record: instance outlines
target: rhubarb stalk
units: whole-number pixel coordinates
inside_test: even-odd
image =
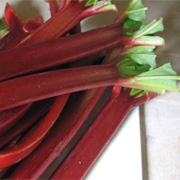
[[[39,70],[58,65],[65,63],[94,54],[103,50],[105,50],[115,46],[122,40],[122,31],[121,27],[115,26],[111,26],[109,27],[103,28],[96,30],[79,34],[69,36],[61,38],[38,44],[22,47],[16,48],[11,50],[5,51],[0,52],[0,56],[2,57],[0,61],[0,80],[26,73]]]
[[[53,125],[57,119],[64,106],[64,102],[60,105],[60,104],[57,99],[55,103],[52,105],[56,107],[57,108],[51,108],[51,109],[42,121],[29,132],[19,143],[11,148],[0,151],[0,168],[8,167],[9,166],[18,162],[25,157],[37,147],[43,139],[47,133]],[[67,100],[68,99],[68,95],[62,97],[66,99]],[[59,106],[56,106],[56,102],[59,105]]]
[[[65,34],[83,19],[89,16],[91,16],[100,13],[110,11],[116,11],[116,9],[115,5],[111,4],[111,2],[106,0],[100,1],[96,1],[92,4],[85,4],[91,1],[86,0],[82,1],[74,0],[76,1],[67,0],[65,8],[62,9],[62,11],[58,11],[55,15],[46,22],[39,28],[28,37],[19,44],[21,46],[32,44],[39,42],[42,42],[56,38]]]
[[[57,39],[46,42],[33,45],[29,46],[16,48],[12,50],[0,52],[0,56],[2,57],[0,61],[0,80],[1,80],[22,74],[43,69],[54,66],[58,65],[82,58],[113,47],[120,45],[155,45],[159,46],[164,44],[164,40],[162,38],[149,36],[144,36],[141,32],[141,37],[135,38],[137,36],[128,36],[124,34],[124,30],[118,25],[111,25],[106,27],[94,30]]]
[[[1,50],[10,49],[15,47],[23,38],[36,29],[42,24],[42,19],[41,17],[31,18],[27,19],[25,22],[22,22],[19,17],[15,14],[13,10],[9,4],[6,5],[5,13],[5,17],[6,25],[4,26],[9,26],[9,30],[10,29],[8,34],[0,40],[0,44]],[[31,105],[32,104],[26,105],[5,111],[0,113],[0,135],[1,135],[11,128],[27,110]]]
[[[9,131],[5,133],[1,136],[0,137],[0,148],[1,148],[9,142],[14,138],[19,135],[26,131],[29,128],[37,121],[48,112],[53,102],[53,99],[49,99],[47,100],[46,100],[34,103],[33,105],[23,117],[19,119],[19,122],[14,125]]]
[[[83,136],[75,146],[70,153],[60,165],[54,174],[50,179],[82,179],[103,150],[107,145],[129,112],[133,108],[138,105],[140,105],[155,96],[156,96],[156,93],[150,93],[140,97],[139,99],[134,96],[130,96],[129,90],[124,90],[123,89],[121,93],[119,87],[114,87],[112,94],[110,98],[103,109],[98,115]]]
[[[49,3],[50,10],[51,16],[51,17],[55,15],[58,11],[58,0],[45,0],[45,2]]]
[[[16,179],[20,178],[24,179],[33,178],[31,179],[36,179],[40,177],[40,176],[45,170],[52,162],[53,160],[59,156],[67,145],[72,139],[84,122],[101,96],[104,91],[105,87],[100,89],[94,89],[90,91],[84,92],[79,96],[78,100],[73,103],[73,106],[69,108],[70,107],[67,108],[63,117],[61,117],[61,122],[57,123],[51,134],[45,140],[36,150],[36,151],[24,160],[12,175],[11,178]],[[128,49],[127,53],[138,52],[136,51],[145,53],[147,50],[151,54],[154,47],[149,47],[143,46],[141,52],[139,48],[139,47]],[[31,159],[36,159],[36,167],[34,164],[34,160],[32,163]],[[109,57],[110,59],[114,56],[113,52]],[[116,48],[115,52],[120,52]],[[19,173],[19,171],[22,171],[22,169],[24,173]],[[27,167],[30,170],[26,171]],[[133,58],[135,54],[133,54],[132,58]],[[39,157],[37,158],[34,157]],[[126,64],[127,65],[127,61]]]
[[[29,108],[32,104],[27,104],[29,105],[26,105],[14,108],[13,109],[9,109],[5,111],[1,111],[0,114],[0,136],[9,130],[12,126],[16,124]]]
[[[163,30],[162,20],[161,19],[158,21],[153,21],[150,23],[139,28],[132,32],[128,29],[133,27],[131,26],[124,28],[124,24],[118,23],[115,21],[112,25],[87,32],[82,33],[61,38],[42,43],[37,44],[24,47],[20,47],[9,51],[0,52],[1,59],[0,62],[0,80],[2,80],[19,75],[26,73],[35,71],[47,68],[65,63],[85,57],[92,54],[120,45],[155,45],[160,46],[164,45],[164,41],[161,37],[151,36],[156,32]],[[129,21],[129,15],[126,20]],[[143,20],[144,16],[140,18]],[[132,12],[131,15],[135,15]],[[15,60],[14,57],[18,57]],[[18,44],[20,46],[23,44]],[[48,37],[48,34],[45,35]],[[30,37],[33,39],[33,36]],[[136,10],[138,10],[138,6]],[[134,24],[134,20],[132,23]],[[36,29],[39,30],[40,28]]]
[[[9,29],[10,29],[7,35],[3,37],[0,41],[0,49],[3,50],[14,48],[17,45],[26,37],[40,26],[43,22],[41,17],[38,17],[30,18],[23,22],[14,12],[10,5],[8,4],[7,3],[5,10],[5,20],[8,27],[9,25]]]
[[[63,114],[60,117],[60,121],[56,123],[56,126],[52,130],[52,131],[48,136],[32,154],[31,154],[22,162],[20,164],[13,173],[10,178],[15,179],[38,179],[48,167],[56,158],[60,156],[62,152],[78,131],[85,121],[101,97],[107,87],[103,87],[105,88],[94,89],[86,91],[79,93],[76,99],[70,100],[65,109]],[[108,54],[104,61],[105,64],[110,61],[120,53],[122,48],[117,48]],[[28,167],[28,171],[26,170]],[[22,173],[18,173],[21,171]],[[34,159],[34,161],[31,160]]]
[[[101,97],[104,90],[97,91],[97,89],[93,89],[93,90],[85,92],[81,92],[74,101],[70,101],[65,109],[65,112],[61,115],[59,120],[56,124],[56,125],[52,130],[51,132],[45,139],[37,148],[37,149],[22,161],[13,173],[9,178],[16,179],[38,179],[54,160],[61,155],[62,152],[75,135],[79,129],[85,121],[94,107]],[[34,161],[31,160],[34,159]]]
[[[36,101],[43,99],[61,95],[73,92],[95,88],[100,87],[116,85],[133,88],[143,89],[157,92],[162,93],[166,90],[179,91],[179,89],[176,85],[176,80],[179,80],[180,78],[171,68],[170,64],[166,64],[161,67],[139,75],[137,74],[143,70],[147,70],[147,65],[143,68],[139,67],[136,67],[137,64],[135,63],[135,71],[137,68],[138,72],[133,72],[133,69],[126,73],[131,75],[138,75],[134,77],[121,77],[127,72],[122,70],[127,68],[125,65],[124,69],[122,64],[119,64],[119,68],[113,65],[103,65],[79,67],[75,68],[68,69],[58,70],[47,72],[26,76],[1,82],[0,85],[0,110],[4,110],[18,106]],[[174,83],[172,84],[166,84],[173,79]],[[159,71],[160,75],[157,75]],[[29,88],[31,89],[29,92]],[[126,65],[126,63],[123,64]],[[164,80],[167,79],[167,81]]]
[[[26,81],[34,79],[35,81],[35,86],[31,87],[32,92],[26,91],[28,95],[25,95],[25,91],[20,91],[23,95],[22,99],[19,99],[19,95],[17,92],[11,97],[13,102],[12,107],[22,103],[27,103],[43,98],[45,98],[67,93],[81,90],[89,88],[105,86],[110,85],[121,85],[129,87],[141,88],[150,91],[156,91],[157,87],[157,81],[160,82],[160,86],[162,85],[157,91],[162,94],[166,90],[172,90],[179,91],[175,84],[177,79],[179,79],[169,65],[165,65],[165,66],[159,69],[154,69],[153,63],[145,63],[141,61],[143,60],[138,60],[141,55],[134,54],[133,54],[131,58],[127,58],[125,53],[125,58],[116,64],[116,66],[112,65],[106,66],[107,65],[101,66],[91,67],[75,68],[71,69],[77,80],[71,79],[70,74],[67,70],[61,70],[31,75],[10,80],[0,83],[4,89],[8,89],[8,86],[13,85],[16,89],[15,82],[27,87]],[[154,29],[162,29],[161,25],[161,21],[149,23],[153,26],[146,25],[138,30],[132,32],[128,31],[123,31],[123,34],[125,37],[122,45],[127,45],[144,44],[148,42],[151,46],[152,44],[151,34],[155,33]],[[157,42],[161,45],[163,44],[163,40],[157,37],[153,36],[153,41]],[[60,74],[69,80],[66,82],[58,78],[60,77],[55,78],[55,76]],[[48,87],[46,84],[45,78],[54,82]],[[59,86],[59,89],[54,88],[50,89],[54,84],[61,81],[62,83],[56,85]],[[61,10],[64,11],[71,3],[71,1],[67,1],[64,8]],[[163,81],[166,78],[172,82],[174,82],[169,84]],[[82,86],[77,88],[78,84],[77,81],[83,82]],[[96,72],[99,68],[102,70],[99,72],[103,74],[99,76]],[[146,72],[149,65],[152,70],[150,72]],[[84,1],[84,3],[90,3],[91,6],[93,1]],[[83,83],[88,79],[88,84],[90,81],[90,85]],[[8,102],[3,108],[9,108]],[[21,43],[28,41],[29,37]],[[132,12],[130,7],[129,14],[133,13]],[[39,70],[42,68],[31,70],[34,71]],[[82,74],[81,74],[76,71],[82,71]],[[90,75],[91,73],[97,74],[98,75]],[[126,75],[125,70],[129,70]],[[13,159],[16,154],[14,153],[15,154],[12,155]],[[165,73],[167,69],[169,74]],[[43,97],[40,95],[43,91]],[[111,67],[114,72],[110,71]],[[66,89],[59,90],[64,87]],[[133,71],[134,68],[138,71]],[[162,73],[158,74],[159,70]],[[146,86],[150,83],[149,87]],[[26,97],[28,100],[25,102]],[[116,27],[117,25],[111,25]],[[115,63],[118,60],[114,60]],[[88,68],[92,70],[88,71]],[[15,75],[7,77],[13,77]],[[35,92],[37,89],[37,95]],[[129,40],[131,43],[128,44]],[[84,57],[82,56],[76,56],[79,57]],[[37,80],[40,81],[36,83]],[[93,5],[91,8],[93,9]],[[60,38],[61,40],[64,38]],[[85,51],[85,55],[87,55]],[[94,79],[99,78],[96,80]],[[83,54],[83,52],[80,53]]]

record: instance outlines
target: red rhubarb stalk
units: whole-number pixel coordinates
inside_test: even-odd
[[[45,141],[32,155],[27,158],[27,161],[24,161],[17,169],[13,174],[11,178],[14,179],[14,178],[18,179],[19,177],[23,179],[34,178],[38,178],[42,173],[56,157],[58,157],[70,141],[81,126],[84,121],[84,117],[86,119],[89,114],[89,110],[92,110],[92,106],[95,107],[90,103],[94,103],[93,101],[97,102],[98,96],[94,95],[93,91],[88,91],[88,93],[83,94],[82,99],[78,99],[80,100],[72,106],[72,110],[71,108],[66,109],[68,110],[63,117],[63,119],[56,125],[55,129],[53,129],[52,133]],[[37,166],[34,166],[34,161],[30,161],[34,159],[38,160],[36,162]],[[80,101],[80,111],[78,111],[78,107]],[[140,99],[143,100],[142,98],[138,98],[138,103],[140,103]],[[136,101],[137,100],[133,100],[134,106]],[[22,168],[24,173],[20,173],[18,172],[22,172]],[[92,95],[93,97],[92,102],[91,99]],[[26,170],[28,167],[28,173]],[[162,68],[161,71],[162,73]]]
[[[163,45],[164,42],[161,38],[160,41],[154,41],[151,36],[151,41],[143,39],[136,39],[132,36],[128,36],[124,34],[124,30],[118,25],[111,25],[106,27],[94,30],[65,37],[57,39],[42,43],[36,44],[29,46],[16,48],[12,50],[0,52],[0,80],[1,80],[22,74],[43,69],[54,66],[58,65],[82,58],[96,53],[119,45],[134,45],[138,44]]]
[[[59,10],[63,10],[61,9],[68,7],[69,3],[72,3],[68,0],[61,0],[59,4]]]
[[[82,179],[103,150],[107,145],[119,127],[126,116],[132,108],[145,102],[149,100],[149,98],[154,97],[155,93],[151,93],[142,97],[137,99],[129,95],[129,90],[124,90],[123,89],[121,93],[119,87],[114,87],[112,94],[110,98],[105,106],[102,111],[101,111],[85,133],[80,140],[75,146],[70,153],[58,168],[54,174],[50,179]]]
[[[22,22],[20,18],[16,15],[10,5],[7,3],[5,9],[5,22],[8,23],[6,24],[10,26],[10,29],[14,29],[18,26],[22,25]]]
[[[9,178],[12,179],[38,179],[42,174],[56,158],[60,156],[62,152],[75,135],[79,129],[85,121],[104,92],[103,88],[100,90],[95,89],[91,90],[82,92],[78,95],[76,99],[71,100],[67,105],[63,114],[61,115],[59,120],[56,125],[46,139],[38,146],[36,150],[32,153],[23,161],[20,164]]]
[[[10,168],[11,167],[6,167],[8,168],[4,168],[0,169],[0,178],[1,178],[7,173]]]
[[[23,125],[22,121],[21,124],[18,125],[14,127],[14,131],[10,131],[12,132],[6,135],[8,136],[3,136],[2,139],[3,137],[3,143],[1,143],[1,145],[5,145],[3,144],[5,143],[15,135],[19,134],[21,131],[21,134],[23,129],[23,131],[27,128],[27,124],[28,126],[29,127],[30,123],[31,125],[33,121],[37,119],[36,115],[37,116],[39,117],[39,114],[36,112],[35,115],[35,117],[33,113],[33,118],[31,113],[31,117],[30,119],[25,119],[26,120]],[[57,111],[56,109],[58,109],[63,106],[64,106],[65,102],[66,102],[69,95],[63,95],[65,96],[61,96],[57,98],[50,111],[51,113]],[[26,149],[27,148],[26,146],[31,146],[31,144],[27,144],[27,145],[22,148]],[[28,117],[29,114],[27,114],[24,118]],[[35,139],[34,143],[36,143],[37,139]],[[37,106],[33,106],[33,108],[37,108],[36,107]],[[42,106],[41,108],[40,112],[41,110],[42,112]],[[39,110],[38,109],[35,110],[37,111],[38,110],[39,113]],[[45,106],[45,110],[47,109]],[[53,117],[50,118],[54,119]],[[48,116],[50,114],[46,115]],[[28,124],[27,122],[27,120],[28,120]],[[42,128],[40,127],[39,127],[40,129]],[[4,141],[5,138],[6,141]],[[41,112],[40,114],[42,114]],[[45,117],[47,118],[49,117]],[[44,112],[43,113],[44,115]]]
[[[24,22],[21,21],[19,17],[15,14],[13,10],[9,4],[6,5],[5,14],[5,19],[6,23],[10,26],[10,31],[5,37],[0,40],[0,43],[1,49],[9,49],[14,47],[26,36],[39,27],[42,23],[42,18],[40,17],[30,18],[28,19]],[[30,106],[32,104],[27,105],[29,104],[23,106],[12,109],[2,112],[0,112],[0,135],[1,135],[11,128],[27,110]]]
[[[4,110],[39,100],[51,97],[69,93],[84,90],[100,87],[115,85],[123,86],[133,88],[141,89],[163,93],[167,90],[174,91],[179,91],[179,89],[176,85],[176,81],[180,79],[180,77],[173,70],[170,64],[166,64],[161,67],[152,70],[147,72],[143,72],[148,70],[148,65],[139,64],[130,59],[125,59],[125,60],[116,64],[116,67],[114,64],[110,65],[105,65],[89,66],[74,68],[58,70],[47,72],[35,74],[4,81],[0,83],[0,110]],[[173,84],[168,84],[169,81],[164,81],[164,79],[172,80]],[[158,81],[162,85],[159,87]],[[152,62],[150,60],[149,64]],[[159,73],[161,75],[156,75]],[[120,77],[123,75],[124,77]]]
[[[18,106],[36,101],[47,98],[73,92],[100,87],[112,85],[115,83],[120,76],[120,71],[113,65],[99,65],[97,66],[89,66],[66,69],[53,71],[42,73],[31,75],[9,80],[1,82],[0,85],[0,110],[4,110]],[[122,81],[122,83],[125,82],[126,78],[121,78],[119,82]]]
[[[58,11],[58,4],[57,0],[45,0],[45,2],[49,3],[50,10],[51,16],[51,17],[55,15]]]
[[[166,64],[156,69],[146,72],[142,73],[143,71],[147,71],[148,65],[138,64],[132,61],[133,60],[128,60],[128,62],[124,61],[117,63],[116,66],[114,64],[106,65],[102,65],[88,66],[66,69],[58,70],[47,72],[35,74],[4,81],[0,83],[0,110],[4,110],[43,99],[61,95],[73,92],[95,88],[100,87],[116,85],[133,88],[141,89],[158,92],[163,94],[166,90],[175,91],[179,92],[179,88],[176,85],[176,83],[180,78],[173,70],[170,64]],[[128,64],[133,65],[127,67]],[[172,84],[168,83],[172,80]],[[127,77],[121,77],[122,75]],[[165,79],[168,80],[170,81],[165,81]],[[128,68],[128,71],[125,70]]]
[[[30,18],[23,22],[24,21],[21,21],[19,17],[15,14],[13,10],[9,4],[6,5],[5,14],[5,20],[8,25],[9,25],[10,29],[9,33],[0,40],[0,49],[3,50],[14,48],[17,45],[26,37],[40,26],[43,22],[41,17],[38,17]]]
[[[61,155],[62,152],[67,145],[72,139],[82,125],[83,124],[102,94],[104,90],[103,91],[104,87],[98,90],[98,91],[95,89],[85,92],[81,95],[79,100],[78,100],[73,103],[69,103],[74,105],[72,106],[67,106],[67,109],[65,110],[60,122],[60,123],[56,124],[56,127],[53,129],[51,134],[45,140],[34,152],[34,153],[27,157],[25,161],[21,162],[20,166],[15,170],[10,178],[15,179],[36,179],[40,177],[40,176],[45,170],[52,162],[56,158]],[[122,49],[120,48],[114,50],[111,54],[106,60],[107,62],[114,58],[116,54],[122,51]],[[23,170],[23,173],[19,173],[22,172]]]
[[[102,95],[106,87],[102,88],[94,89],[82,92],[76,100],[70,101],[61,117],[60,123],[56,124],[55,128],[53,129],[51,133],[39,147],[19,165],[17,169],[15,170],[10,178],[15,179],[38,179],[40,176],[55,159],[60,156],[62,152],[78,131],[85,121]],[[105,59],[103,63],[108,63],[120,53],[121,53],[123,49],[128,49],[126,48],[116,48],[109,53]],[[19,173],[22,172],[24,173]]]
[[[67,0],[66,6],[61,10],[63,11],[58,11],[55,15],[46,22],[43,25],[30,35],[30,36],[20,43],[20,46],[25,45],[33,44],[38,42],[42,42],[56,38],[59,36],[61,36],[67,32],[71,29],[83,19],[89,16],[90,16],[103,12],[111,11],[115,11],[116,10],[115,6],[110,3],[111,2],[105,0],[100,3],[88,6],[85,5],[87,1],[88,0],[84,0],[83,2],[76,0],[75,1]],[[109,8],[102,9],[107,5],[113,5]]]
[[[63,150],[71,140],[76,133],[89,115],[92,110],[102,95],[105,89],[106,88],[101,88],[101,90],[97,92],[97,89],[90,90],[86,92],[83,92],[79,94],[75,101],[77,103],[75,103],[71,101],[69,103],[70,106],[67,105],[66,110],[69,112],[62,113],[66,116],[61,117],[63,116],[61,114],[60,123],[56,123],[55,129],[53,129],[50,135],[37,147],[35,151],[28,156],[16,169],[11,178],[16,179],[38,179],[51,163],[60,155]],[[91,59],[96,57],[90,57],[86,62],[82,61],[77,65],[81,65],[80,66],[85,63],[87,66],[87,63],[92,61]],[[78,32],[79,32],[79,25],[78,28],[73,29],[73,31]],[[21,168],[23,173],[18,173]],[[36,160],[32,163],[32,159]],[[28,168],[28,171],[26,171],[26,168]],[[73,66],[76,65],[76,64],[73,64]],[[61,96],[57,97],[60,98]],[[61,146],[58,145],[61,144]]]
[[[38,148],[23,161],[15,170],[10,178],[15,179],[38,179],[48,167],[56,158],[60,156],[62,152],[78,131],[88,117],[91,112],[92,111],[104,92],[107,87],[102,87],[104,88],[94,89],[90,90],[81,92],[75,99],[70,98],[70,100],[65,109],[63,114],[60,116],[60,120],[47,138],[42,142]],[[121,52],[121,47],[111,51],[107,56],[104,61],[104,63],[107,63]],[[32,163],[32,158],[34,160]],[[80,65],[82,65],[83,61]],[[28,167],[28,171],[26,170]],[[18,173],[21,171],[22,173]]]
[[[113,47],[118,45],[122,43],[124,35],[122,28],[116,25],[110,26],[91,31],[73,35],[53,40],[46,42],[23,47],[16,48],[12,50],[0,52],[0,80],[26,73],[39,70],[58,65],[82,58],[87,56]]]
[[[164,41],[162,38],[154,36],[152,37],[151,35],[158,31],[163,30],[162,20],[157,21],[153,21],[137,30],[132,33],[125,29],[122,24],[117,24],[116,22],[112,25],[101,28],[87,32],[82,33],[53,40],[46,42],[24,47],[17,48],[13,50],[9,51],[5,51],[0,53],[1,58],[0,63],[0,80],[8,78],[26,73],[35,71],[47,68],[65,63],[82,58],[113,47],[120,45],[157,45],[161,46],[164,45]],[[91,9],[101,6],[102,3],[100,3],[96,6],[90,6]],[[43,25],[41,27],[36,30],[40,30]],[[30,39],[34,39],[32,35]],[[48,32],[45,36],[48,37]],[[35,38],[39,40],[42,38]],[[69,2],[74,2],[73,0]],[[127,35],[127,33],[131,35]],[[19,44],[20,46],[23,44]],[[16,59],[13,58],[16,57]]]
[[[42,121],[29,132],[18,144],[9,149],[0,151],[0,168],[2,168],[7,167],[20,161],[21,160],[34,150],[40,143],[44,138],[47,133],[53,125],[57,119],[65,104],[64,103],[57,102],[61,99],[57,99],[54,103],[53,106],[55,106],[57,108],[51,108],[51,109]],[[63,98],[68,99],[68,94],[67,96],[63,96]],[[59,105],[57,106],[56,106],[56,102]]]
[[[26,105],[18,107],[4,111],[1,111],[0,114],[0,136],[6,132],[15,124],[16,124],[29,108],[31,105],[32,104],[27,104],[29,105]]]
[[[12,139],[14,140],[10,142],[6,147],[6,149],[9,148],[13,147],[16,143],[17,145],[18,140],[19,142],[20,136],[18,136],[14,139]],[[0,171],[0,178],[2,179],[5,174],[11,169],[11,166],[5,168],[1,168]]]
[[[1,136],[0,137],[0,148],[1,148],[17,136],[21,134],[27,130],[29,128],[43,116],[47,113],[51,106],[53,101],[53,99],[48,99],[50,100],[46,100],[34,103],[33,105],[24,116],[20,119],[18,123],[13,126],[10,130]]]

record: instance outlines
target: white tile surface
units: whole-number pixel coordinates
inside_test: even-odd
[[[149,174],[149,180],[161,180],[159,179],[168,180],[180,180],[180,160],[179,162],[180,156],[180,98],[179,94],[175,93],[169,93],[165,96],[163,96],[153,100],[145,105],[146,125],[146,130],[147,146]]]
[[[140,180],[142,179],[142,175],[141,152],[140,132],[139,119],[139,110],[140,109],[136,108],[130,114],[126,120],[122,127],[119,128],[119,130],[108,146],[104,151],[97,162],[95,164],[91,171],[88,173],[85,179],[88,180]]]

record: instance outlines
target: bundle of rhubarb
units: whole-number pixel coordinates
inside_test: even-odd
[[[159,46],[164,46],[164,39],[154,34],[163,31],[164,27],[161,19],[144,24],[147,9],[140,0],[132,0],[126,8],[118,12],[116,6],[109,0],[46,0],[50,8],[51,17],[45,23],[42,17],[30,17],[24,21],[13,11],[13,7],[7,4],[5,9],[4,18],[0,22],[0,148],[0,178],[17,179],[38,179],[51,165],[56,159],[60,159],[47,175],[46,179],[82,179],[107,145],[129,112],[134,108],[167,91],[180,91],[176,84],[180,78],[169,63],[157,68],[155,50]],[[81,32],[81,20],[94,15],[115,10],[117,16],[109,25],[84,32]]]

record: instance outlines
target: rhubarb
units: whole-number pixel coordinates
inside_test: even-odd
[[[94,0],[92,4],[86,4],[91,1],[89,0],[85,0],[81,2],[77,0],[73,1],[69,0],[67,0],[66,5],[62,10],[63,11],[58,11],[55,15],[46,22],[39,28],[33,33],[23,41],[20,44],[20,46],[37,43],[38,42],[42,42],[56,38],[65,34],[83,19],[90,16],[104,12],[112,11],[116,11],[116,7],[108,0],[99,1],[99,0],[95,1]]]
[[[5,11],[5,15],[6,27],[8,27],[10,29],[8,33],[0,40],[0,49],[3,50],[10,49],[14,47],[19,44],[22,40],[39,27],[43,23],[41,17],[36,17],[27,19],[25,22],[21,21],[21,19],[15,14],[13,10],[9,4],[7,4],[6,7]],[[3,30],[3,27],[2,28]]]
[[[32,129],[30,131],[19,143],[11,148],[0,151],[0,168],[8,167],[9,166],[18,162],[25,157],[35,149],[40,143],[44,138],[47,133],[53,125],[57,119],[65,104],[63,103],[66,101],[62,101],[61,105],[58,101],[62,99],[57,99],[55,103],[52,105],[56,107],[56,108],[51,108],[51,109],[42,121],[36,126]],[[66,99],[67,100],[68,99],[68,95],[62,97]],[[57,106],[56,106],[56,102],[59,105]]]
[[[36,150],[32,153],[25,159],[19,165],[13,173],[10,178],[15,179],[38,179],[54,160],[62,154],[62,152],[75,135],[79,129],[85,121],[102,95],[105,89],[103,88],[99,91],[96,89],[91,90],[80,93],[75,100],[69,102],[67,107],[65,108],[65,112],[61,115],[59,120],[54,127],[51,132],[45,139],[36,149]]]
[[[131,32],[128,28],[121,27],[125,25],[118,22],[116,22],[119,16],[118,17],[113,24],[106,27],[90,31],[53,40],[46,42],[24,47],[20,47],[9,51],[0,52],[0,56],[2,57],[0,61],[0,80],[2,80],[19,75],[26,73],[43,69],[58,65],[82,58],[95,53],[120,45],[156,45],[160,46],[164,45],[164,40],[159,37],[152,37],[151,35],[158,31],[162,31],[163,29],[162,21],[160,20],[154,23],[150,23],[146,25],[141,26],[139,30],[138,26],[135,31]],[[130,18],[128,16],[127,19],[124,23]],[[140,19],[143,20],[144,16]],[[18,57],[15,60],[14,57]],[[135,10],[137,11],[139,7]],[[18,44],[20,46],[23,44]],[[48,37],[48,34],[45,36]],[[33,36],[30,38],[33,39]],[[36,29],[39,30],[40,28]],[[133,15],[133,13],[130,14]]]
[[[26,105],[18,107],[4,111],[1,111],[0,114],[0,136],[1,136],[6,132],[20,120],[20,119],[25,113],[32,104],[27,104],[29,105]]]
[[[156,93],[148,93],[140,97],[130,96],[129,89],[124,90],[123,89],[121,93],[119,87],[114,87],[112,94],[110,98],[103,109],[98,115],[83,136],[58,168],[51,178],[52,179],[82,179],[103,150],[107,145],[131,109],[132,110],[136,106],[146,102],[153,97],[157,95]]]
[[[169,64],[166,64],[160,68],[154,69],[146,73],[146,72],[139,75],[137,74],[145,69],[146,71],[148,67],[143,65],[143,69],[142,67],[134,63],[129,72],[126,73],[122,71],[126,66],[123,68],[121,64],[119,64],[119,68],[113,65],[100,65],[94,66],[80,67],[68,69],[58,70],[36,74],[22,77],[1,82],[0,85],[0,110],[4,110],[18,106],[36,101],[43,99],[61,95],[68,93],[84,90],[100,87],[107,86],[117,85],[127,87],[141,89],[145,89],[151,91],[155,91],[163,94],[165,90],[178,91],[180,90],[175,84],[176,81],[180,79],[180,77],[174,72]],[[121,77],[124,76],[134,75],[134,74],[138,76],[132,77]],[[168,83],[172,81],[172,79],[174,83]],[[30,87],[31,91],[28,91]]]
[[[15,179],[38,179],[42,174],[55,159],[60,156],[62,152],[78,131],[88,117],[91,112],[92,111],[104,92],[106,87],[103,88],[90,90],[79,93],[75,100],[71,98],[65,109],[64,113],[60,117],[60,121],[56,123],[56,126],[52,130],[50,134],[40,146],[21,163],[13,173],[10,178]],[[108,53],[107,58],[106,56],[104,64],[110,61],[119,54],[122,50],[122,48],[116,48],[116,49]],[[32,161],[33,158],[36,161]],[[18,173],[21,171],[24,173]]]
[[[58,2],[57,0],[45,0],[45,2],[49,3],[50,9],[51,17],[55,15],[58,11],[58,5],[59,7]]]
[[[134,36],[130,36],[125,34],[123,28],[116,24],[112,25],[106,27],[94,30],[57,39],[46,42],[33,45],[29,46],[16,48],[12,50],[0,52],[0,56],[2,57],[0,61],[0,80],[6,79],[11,77],[30,72],[39,70],[58,65],[82,58],[95,53],[120,45],[154,45],[161,46],[164,44],[164,40],[158,36],[156,40],[156,37],[146,36],[142,33],[136,39],[137,34],[134,34]],[[141,39],[145,37],[150,37],[145,40]]]
[[[53,100],[54,99],[47,99],[49,100],[45,100],[34,103],[28,111],[23,117],[19,119],[19,122],[14,125],[10,130],[1,136],[0,137],[0,148],[1,148],[17,136],[23,133],[29,128],[42,117],[48,112],[52,104]]]
[[[19,17],[15,14],[13,10],[9,4],[6,5],[5,15],[5,19],[6,23],[3,23],[5,24],[1,26],[2,29],[7,27],[10,29],[7,35],[0,40],[0,42],[1,50],[8,49],[15,47],[23,38],[33,31],[39,26],[42,24],[42,19],[41,17],[31,18],[28,19],[24,22],[21,21]],[[11,128],[20,118],[27,110],[31,105],[31,104],[27,105],[8,110],[0,113],[0,135],[1,135]]]
[[[48,1],[52,16],[49,20],[18,44],[19,47],[12,50],[1,51],[2,63],[2,74],[0,74],[0,110],[5,110],[40,100],[58,96],[47,115],[30,130],[22,139],[18,144],[13,147],[0,152],[0,167],[5,167],[15,163],[27,156],[31,152],[35,150],[17,169],[10,178],[38,178],[57,156],[59,156],[80,128],[106,88],[108,86],[119,86],[123,89],[121,93],[128,92],[127,100],[133,98],[133,106],[143,103],[147,98],[156,96],[159,93],[163,94],[166,90],[179,91],[176,83],[180,78],[172,69],[171,64],[166,64],[161,67],[157,68],[155,60],[156,56],[154,52],[155,46],[160,46],[164,45],[164,39],[153,35],[155,33],[163,30],[162,18],[158,21],[154,20],[148,24],[142,25],[145,15],[146,8],[142,5],[141,0],[133,0],[128,7],[119,14],[112,25],[106,27],[75,35],[71,35],[67,34],[79,21],[85,17],[106,11],[115,10],[115,6],[108,1],[85,0],[73,1],[66,1],[62,0],[60,3],[54,0],[52,2]],[[105,60],[109,65],[99,65],[71,68],[65,69],[70,66],[65,65],[62,70],[58,65],[70,62],[115,47],[117,48],[110,53]],[[71,108],[72,112],[59,118],[63,121],[57,123],[48,137],[41,145],[37,148],[41,141],[45,138],[61,112],[69,96],[69,93],[100,87],[104,87],[99,90],[95,89],[82,93]],[[114,87],[112,97],[118,98],[122,94],[115,91],[119,88]],[[32,167],[31,158],[35,159],[41,157],[37,161],[37,166]],[[84,176],[86,170],[82,169],[80,177]],[[23,170],[22,177],[19,172],[19,168]],[[53,39],[66,34],[68,36]],[[29,167],[29,173],[24,172]],[[78,105],[80,102],[80,109],[78,112]],[[90,167],[92,163],[86,166],[86,168]],[[24,132],[23,128],[18,133]],[[50,71],[46,69],[53,67]],[[135,88],[130,91],[128,88]],[[52,7],[50,3],[55,3]],[[58,26],[61,21],[62,26]],[[51,138],[54,134],[55,139]],[[69,112],[66,109],[64,113]],[[119,52],[118,56],[115,51]],[[40,73],[41,70],[46,71]],[[100,149],[104,148],[101,145]],[[95,154],[94,158],[98,157]],[[120,86],[126,87],[125,89]]]
[[[61,117],[61,122],[57,123],[54,129],[52,129],[52,132],[38,148],[20,164],[16,170],[12,174],[11,178],[16,179],[20,178],[21,179],[35,179],[39,178],[42,174],[52,162],[55,159],[60,156],[60,155],[69,142],[71,141],[73,137],[77,132],[85,121],[102,95],[106,88],[102,88],[98,89],[95,89],[83,92],[79,94],[78,98],[72,102],[70,101],[68,107],[67,105],[66,110]],[[121,52],[123,48],[117,48],[110,52],[105,59],[103,63],[108,63]],[[150,47],[143,47],[141,52],[138,48],[131,49],[127,51],[127,54],[138,52],[144,53],[148,51],[151,53],[154,48]],[[23,173],[19,173],[19,171],[23,171]],[[36,160],[32,162],[32,159]],[[25,170],[28,168],[28,171]]]
[[[97,91],[96,89],[90,91],[84,92],[82,94],[73,106],[69,108],[68,106],[67,110],[61,120],[57,125],[50,135],[40,147],[23,162],[22,163],[12,175],[11,178],[35,178],[35,179],[40,177],[40,176],[45,170],[52,162],[53,160],[59,156],[81,126],[90,113],[104,91],[104,88],[102,88]],[[131,54],[135,55],[136,52],[142,53],[142,52],[146,54],[148,52],[151,54],[154,47],[144,46],[143,45],[141,51],[139,47],[135,47],[127,50],[127,54]],[[32,163],[31,159],[37,157],[36,162],[36,167],[34,164],[34,160]],[[19,174],[19,169],[21,172],[23,168],[24,173]],[[28,168],[29,170],[28,172],[24,169]],[[136,101],[134,99],[134,105]],[[42,153],[42,148],[43,150],[44,153]],[[53,138],[56,137],[55,139]]]
[[[0,178],[3,179],[4,175],[12,168],[10,165],[9,167],[3,168],[0,169]],[[6,147],[7,148],[11,148],[12,147],[19,141],[20,137],[21,136],[17,136],[14,140],[13,138],[13,142],[12,140]]]

